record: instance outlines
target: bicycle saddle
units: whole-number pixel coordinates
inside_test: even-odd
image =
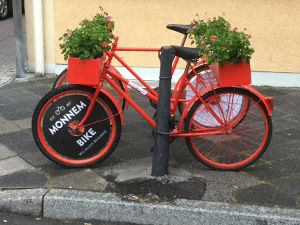
[[[180,57],[186,60],[190,60],[199,58],[200,57],[199,54],[200,49],[198,48],[181,47],[177,46],[172,46],[175,51],[175,55]]]
[[[167,28],[181,33],[186,35],[189,29],[193,27],[195,25],[193,24],[186,25],[174,24],[169,24],[168,26],[167,24]]]

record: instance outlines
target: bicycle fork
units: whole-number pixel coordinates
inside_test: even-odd
[[[93,109],[94,106],[97,98],[99,94],[103,83],[103,79],[101,79],[95,90],[95,91],[90,101],[90,103],[84,116],[80,121],[75,121],[70,123],[69,126],[69,130],[71,133],[80,134],[84,132],[85,130],[85,126],[84,124]],[[106,70],[106,68],[103,69]]]

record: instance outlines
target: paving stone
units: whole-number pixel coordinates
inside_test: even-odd
[[[26,129],[28,130],[21,130],[16,132],[10,133],[8,133],[0,135],[0,142],[17,153],[20,157],[24,159],[32,165],[36,167],[39,167],[46,164],[50,162],[48,158],[47,158],[41,153],[34,140],[32,136],[31,129]]]
[[[42,95],[41,94],[45,95],[47,92],[51,90],[54,82],[56,78],[52,76],[52,78],[48,78],[47,77],[46,82],[40,82],[46,79],[42,78],[34,78],[34,80],[26,82],[24,82],[24,88],[25,90],[38,96]]]
[[[15,188],[19,189],[34,188],[39,188],[44,187],[44,186],[48,179],[45,174],[39,171],[35,170],[26,170],[24,171],[18,172],[8,175],[1,177],[0,178],[0,187],[3,188]]]
[[[293,208],[297,207],[297,202],[286,192],[282,192],[272,185],[263,183],[263,184],[256,185],[254,186],[239,190],[235,193],[235,199],[236,199],[238,203],[244,204],[257,205],[268,205],[273,206],[275,205],[281,207],[288,207]]]
[[[19,154],[25,153],[29,153],[33,154],[36,153],[37,148],[32,136],[31,129],[24,130],[20,130],[20,127],[18,131],[11,133],[5,133],[1,135],[0,136],[0,142],[5,145],[12,150],[17,152]]]
[[[2,134],[16,132],[16,131],[20,131],[21,130],[20,127],[17,126],[11,122],[7,121],[2,121],[4,122],[0,122],[0,127],[1,127],[0,131],[0,135]]]
[[[16,156],[16,153],[7,148],[5,145],[0,144],[0,160],[1,160],[15,156]]]
[[[274,182],[292,174],[297,173],[300,175],[299,170],[300,172],[300,166],[299,159],[300,161],[299,150],[299,142],[293,143],[295,144],[289,143],[276,149],[269,149],[261,159],[253,165],[243,170],[247,173],[259,179],[269,182]],[[278,158],[274,158],[275,154]]]
[[[285,192],[290,194],[291,196],[295,196],[300,202],[300,174],[296,173],[295,174],[291,174],[275,182],[281,190]],[[297,187],[299,188],[294,188]],[[300,208],[300,205],[299,206]]]
[[[45,155],[43,155],[33,141],[32,139],[32,143],[33,143],[30,149],[27,150],[29,151],[23,151],[23,149],[22,148],[22,152],[18,155],[24,159],[33,166],[37,168],[39,168],[44,165],[49,163],[49,162],[53,164],[53,162],[48,159]]]
[[[18,120],[27,118],[31,118],[33,113],[33,112],[28,109],[24,109],[24,110],[16,108],[17,107],[13,106],[12,107],[8,105],[4,110],[1,110],[1,116],[8,120]]]
[[[0,94],[0,106],[4,107],[4,106],[8,104],[12,104],[12,100],[8,99],[7,97]]]
[[[78,172],[80,169],[76,168],[71,168],[65,167],[61,165],[57,164],[53,162],[48,159],[47,158],[47,163],[44,164],[40,166],[41,171],[42,171],[48,175],[49,177],[53,178]],[[45,159],[45,156],[44,157]]]
[[[18,120],[14,120],[13,123],[22,129],[31,129],[32,118],[24,118],[26,119]]]
[[[0,90],[0,95],[4,96],[14,102],[18,102],[26,100],[28,100],[28,97],[30,97],[29,93],[23,89],[17,88],[12,88],[8,89]]]
[[[81,190],[100,191],[104,191],[108,184],[106,180],[92,171],[91,169],[85,169],[74,173],[70,173],[62,176],[51,178],[49,178],[48,182],[45,187],[52,188],[73,189]]]
[[[1,167],[0,173],[0,177],[3,176],[14,173],[20,171],[29,169],[33,169],[33,167],[25,161],[18,156],[14,157],[13,157],[5,159],[0,161],[0,169]]]
[[[264,86],[254,86],[254,88],[255,88],[265,95],[271,96],[273,97],[284,96],[288,95],[287,89],[288,90],[290,89],[284,88],[275,88]]]

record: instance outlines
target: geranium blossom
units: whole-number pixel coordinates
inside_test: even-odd
[[[199,56],[205,56],[207,59],[209,64],[211,63],[218,62],[222,64],[225,62],[236,63],[244,61],[248,64],[254,51],[253,47],[251,49],[250,43],[247,39],[251,38],[250,34],[242,32],[239,32],[238,28],[230,25],[230,23],[221,17],[210,19],[206,22],[202,20],[196,21],[196,28],[189,31],[190,36],[189,37],[195,40],[191,42],[196,44],[199,49]]]
[[[215,35],[211,35],[210,38],[210,40],[214,41],[215,39],[216,41],[216,36]]]
[[[109,15],[105,15],[104,18],[108,20],[111,20],[111,16]]]
[[[112,32],[114,28],[114,22],[109,14],[103,10],[102,6],[99,6],[98,13],[90,19],[83,19],[76,28],[72,30],[68,29],[67,28],[66,32],[58,39],[63,42],[58,45],[62,50],[63,55],[65,60],[70,56],[80,58],[80,60],[89,59],[93,59],[99,57],[99,53],[105,50],[110,50],[110,44],[113,40]]]

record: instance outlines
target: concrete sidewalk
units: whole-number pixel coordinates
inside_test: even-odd
[[[51,89],[54,78],[35,78],[24,82],[15,81],[0,87],[0,189],[0,211],[37,215],[43,215],[48,217],[70,219],[74,218],[97,219],[145,224],[300,224],[300,142],[299,138],[300,128],[300,89],[257,87],[264,94],[274,97],[273,126],[273,135],[271,143],[263,157],[253,165],[239,172],[226,172],[214,171],[199,163],[189,152],[183,139],[179,139],[170,145],[170,162],[169,175],[160,179],[154,179],[150,176],[152,157],[150,149],[153,144],[152,129],[144,119],[130,107],[124,114],[125,123],[122,129],[121,139],[114,153],[105,161],[92,167],[80,169],[67,169],[59,166],[48,160],[38,149],[33,140],[31,132],[31,116],[36,105],[42,96]],[[155,112],[144,97],[133,93],[133,99],[151,115]]]

